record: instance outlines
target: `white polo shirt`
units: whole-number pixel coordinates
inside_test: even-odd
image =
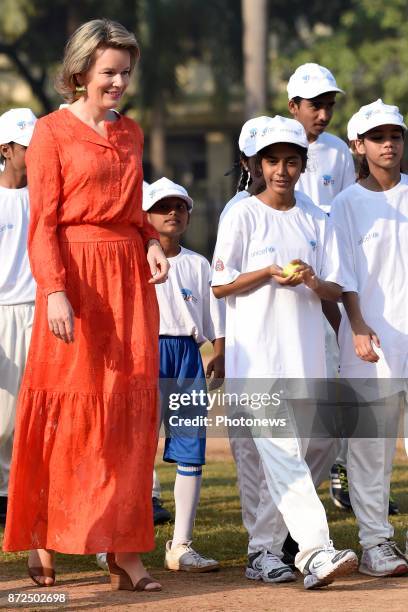
[[[282,286],[272,279],[268,282],[243,294],[227,297],[226,362],[226,376],[230,378],[261,377],[315,378],[326,376],[323,317],[320,298],[303,284],[296,287]],[[279,211],[268,206],[255,196],[248,197],[227,213],[219,228],[213,263],[212,285],[217,286],[231,283],[242,273],[261,269],[272,264],[283,266],[292,260],[299,258],[310,264],[320,278],[341,284],[335,238],[325,214],[311,202],[309,198],[300,192],[295,192],[296,206],[288,211]]]
[[[408,275],[408,176],[402,173],[400,183],[393,188],[383,192],[375,192],[367,189],[358,184],[353,185],[337,196],[332,206],[331,217],[337,236],[345,291],[358,292],[362,316],[366,322],[378,335],[381,343],[381,350],[375,349],[380,355],[380,360],[375,364],[364,362],[355,355],[351,329],[347,316],[343,316],[339,332],[340,356],[340,371],[343,376],[380,377],[402,378],[408,375],[408,304],[407,297]]]
[[[312,201],[326,213],[330,212],[332,202],[336,195],[355,182],[356,178],[353,159],[348,147],[345,142],[336,136],[324,132],[308,147],[308,160],[305,172],[301,176],[295,188],[310,197]]]
[[[31,302],[35,300],[36,285],[31,272],[27,249],[27,241],[29,218],[29,200],[27,187],[16,189],[10,189],[0,186],[0,305],[10,305]]]
[[[212,341],[217,338],[225,338],[225,304],[223,300],[217,300],[213,295],[210,284],[210,264],[202,255],[182,247],[178,256],[168,258],[170,264],[170,268],[167,282],[155,286],[158,300],[160,313],[160,335],[193,336],[197,343],[201,344],[207,340]]]

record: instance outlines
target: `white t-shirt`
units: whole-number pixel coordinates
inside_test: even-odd
[[[226,359],[226,376],[231,378],[260,377],[316,378],[326,376],[323,317],[320,298],[303,284],[296,287],[281,286],[272,279],[257,288],[240,295],[227,297]],[[267,206],[255,196],[249,197],[228,213],[219,229],[213,264],[212,286],[217,286],[231,283],[242,273],[261,269],[272,264],[285,265],[294,259],[300,258],[311,265],[320,278],[341,284],[335,238],[326,215],[303,194],[295,192],[296,206],[288,211],[280,211]]]
[[[193,336],[199,345],[207,340],[225,337],[225,304],[223,300],[218,300],[213,296],[210,284],[210,264],[202,255],[182,247],[178,256],[169,258],[170,268],[167,282],[155,286],[160,312],[160,335]]]
[[[226,204],[224,208],[221,213],[219,220],[219,224],[222,221],[228,211],[236,204],[246,198],[250,196],[249,192],[245,190],[236,193],[233,198],[230,199]]]
[[[343,291],[358,292],[363,319],[379,336],[382,350],[374,349],[382,355],[377,364],[365,363],[355,355],[350,324],[346,315],[342,319],[339,333],[340,355],[340,370],[343,376],[380,377],[402,377],[407,375],[408,341],[408,303],[407,298],[408,276],[408,176],[402,174],[400,183],[393,188],[384,192],[373,192],[356,183],[337,196],[332,206],[331,219],[335,229],[340,252],[342,275],[344,280]]]
[[[301,176],[295,188],[305,194],[326,213],[330,212],[332,202],[336,195],[355,182],[356,178],[353,159],[349,149],[345,142],[334,135],[324,132],[308,147],[308,160],[305,172]]]
[[[27,249],[27,240],[29,217],[29,200],[27,187],[16,189],[10,189],[0,186],[0,305],[10,305],[31,302],[35,300],[36,285],[31,272]]]

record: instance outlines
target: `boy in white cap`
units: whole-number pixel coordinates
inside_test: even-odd
[[[176,398],[185,393],[206,391],[205,378],[214,374],[215,379],[224,379],[224,349],[225,305],[213,297],[210,286],[210,265],[204,257],[180,245],[180,239],[187,228],[194,203],[183,187],[163,177],[146,188],[143,193],[143,210],[147,212],[149,221],[159,233],[161,245],[170,263],[170,269],[167,282],[156,290],[160,313],[160,368],[162,413],[166,429],[166,437],[163,460],[178,464],[174,489],[175,505],[175,521],[173,539],[166,544],[165,567],[170,570],[204,572],[218,569],[218,562],[204,557],[192,548],[192,532],[200,496],[202,467],[205,463],[205,429],[202,418],[207,416],[207,403],[202,401],[197,406],[178,404]],[[199,348],[207,339],[213,343],[214,353],[204,374]],[[198,419],[199,426],[190,426],[183,419]]]
[[[388,520],[389,490],[400,413],[399,394],[406,390],[406,380],[408,376],[408,313],[404,289],[408,282],[408,177],[400,172],[406,127],[398,108],[378,100],[361,108],[355,117],[356,140],[355,144],[360,166],[359,181],[338,195],[332,205],[331,216],[338,238],[344,284],[343,289],[343,301],[347,316],[343,317],[339,333],[340,357],[340,375],[345,378],[380,379],[365,387],[371,391],[360,410],[360,422],[367,423],[373,418],[378,430],[377,437],[363,437],[371,434],[363,431],[361,436],[348,439],[348,472],[351,502],[359,525],[359,535],[363,553],[360,565],[360,572],[375,576],[408,574],[408,564],[392,539],[394,531]]]
[[[34,310],[35,284],[31,273],[26,246],[29,216],[29,204],[25,160],[25,153],[32,135],[36,118],[29,108],[16,108],[5,112],[0,118],[0,161],[5,169],[0,174],[0,365],[0,405],[1,409],[0,428],[0,523],[5,523],[7,504],[8,481],[12,449],[16,405],[19,388],[26,361],[31,334]]]
[[[234,308],[234,327],[226,332],[226,379],[241,379],[318,378],[326,376],[321,298],[335,300],[341,295],[341,284],[332,236],[326,227],[326,215],[301,193],[293,190],[306,164],[308,143],[305,131],[298,121],[277,116],[266,119],[255,135],[256,172],[264,177],[266,188],[259,195],[246,198],[236,207],[229,211],[220,225],[214,257],[212,284],[216,298],[229,297],[228,308]],[[291,405],[283,402],[281,408],[288,424],[290,437],[253,437],[260,455],[271,497],[290,533],[300,545],[295,564],[305,576],[304,585],[308,589],[321,587],[352,571],[358,565],[354,551],[336,551],[330,540],[325,511],[317,495],[308,469],[303,457],[304,451],[291,416]],[[280,561],[282,542],[282,538],[273,542],[272,552],[288,580],[290,569]],[[296,272],[286,275],[282,267],[290,262],[296,267]],[[283,538],[287,532],[282,524]]]

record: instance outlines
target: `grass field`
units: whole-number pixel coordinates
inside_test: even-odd
[[[198,513],[194,535],[194,546],[204,554],[218,559],[222,566],[244,566],[246,559],[247,536],[242,525],[240,507],[235,475],[235,465],[227,455],[225,461],[212,461],[205,467],[201,501]],[[328,487],[324,486],[321,490],[321,498],[326,508],[331,529],[331,535],[337,548],[353,548],[358,551],[357,527],[354,516],[336,509],[329,498]],[[394,469],[392,491],[399,504],[401,514],[390,519],[396,530],[395,538],[404,551],[405,547],[405,534],[408,524],[408,478],[407,463],[403,454],[399,453]],[[58,555],[57,560],[59,574],[92,570],[96,568],[93,556]],[[172,524],[156,527],[156,550],[144,556],[145,562],[151,568],[163,568],[164,547],[167,539],[171,538]],[[14,576],[17,578],[25,575],[26,553],[8,554],[0,553],[1,574],[3,578]],[[174,512],[172,493],[175,471],[174,466],[159,464],[158,469],[161,482],[163,499],[167,508]]]

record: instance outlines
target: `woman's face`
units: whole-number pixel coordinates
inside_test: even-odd
[[[96,58],[94,63],[87,73],[78,79],[81,85],[85,85],[87,91],[86,96],[87,101],[94,105],[107,110],[116,107],[127,88],[129,83],[131,69],[130,58],[130,54],[127,50],[112,48],[100,49],[96,52]]]

